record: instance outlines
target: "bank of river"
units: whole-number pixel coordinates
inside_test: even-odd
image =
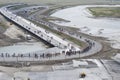
[[[109,41],[110,39],[111,46],[114,48],[120,48],[120,19],[118,18],[96,18],[91,15],[90,10],[89,12],[87,8],[90,7],[120,7],[120,5],[84,5],[82,6],[78,6],[70,8],[65,8],[67,9],[60,10],[51,15],[51,16],[56,17],[62,18],[63,19],[71,21],[69,22],[65,22],[55,21],[51,21],[57,24],[67,26],[79,28],[79,29],[81,32],[95,36],[99,36],[108,38]]]

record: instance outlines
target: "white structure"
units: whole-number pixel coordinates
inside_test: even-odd
[[[40,27],[25,19],[21,17],[16,15],[17,14],[14,14],[8,10],[7,9],[8,5],[7,7],[2,7],[0,10],[1,14],[2,14],[9,19],[18,24],[22,27],[34,34],[46,41],[51,44],[55,46],[56,47],[58,47],[64,49],[71,49],[71,46],[74,46],[75,50],[80,50],[77,46],[73,45],[69,45],[70,43],[66,41],[52,33],[51,33],[46,30],[42,28],[40,28]]]

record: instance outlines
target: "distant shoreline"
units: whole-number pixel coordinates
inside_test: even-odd
[[[120,4],[120,1],[116,0],[118,1],[104,0],[90,0],[92,1],[88,0],[33,0],[35,1],[31,0],[1,0],[0,3],[0,5],[8,4],[17,3],[21,3],[34,4],[39,4],[43,5],[41,4],[51,5],[55,4],[56,5],[67,5],[65,6],[70,5],[92,5],[90,4],[94,5],[94,4],[98,5],[102,4],[100,5],[109,4],[107,5],[112,4]]]

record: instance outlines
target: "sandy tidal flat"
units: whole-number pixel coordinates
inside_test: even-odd
[[[96,5],[87,5],[83,6],[78,6],[74,7],[61,10],[58,11],[51,15],[52,16],[61,18],[67,20],[71,21],[69,22],[63,22],[51,21],[57,24],[67,26],[79,28],[79,29],[81,32],[95,36],[99,36],[109,38],[107,39],[111,41],[109,42],[113,44],[110,45],[114,48],[120,48],[119,45],[120,47],[120,41],[119,37],[120,33],[120,19],[118,18],[94,18],[90,13],[90,11],[88,11],[87,7],[120,7],[120,5],[98,5],[100,6]]]

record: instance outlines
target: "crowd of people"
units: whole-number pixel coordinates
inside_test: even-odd
[[[84,53],[88,51],[93,47],[95,46],[95,43],[90,41],[91,40],[86,39],[85,40],[88,44],[88,46],[84,49],[83,49],[82,53]]]
[[[27,57],[32,58],[30,57],[35,58],[51,58],[61,56],[61,55],[66,56],[70,56],[78,54],[80,54],[88,52],[91,48],[95,46],[95,43],[88,39],[83,40],[88,44],[88,46],[82,50],[76,51],[75,50],[73,51],[74,50],[64,51],[61,53],[52,53],[52,55],[50,51],[50,53],[45,53],[39,54],[41,53],[37,53],[29,54],[31,53],[27,54],[19,54],[13,53],[12,55],[8,53],[1,53],[0,57],[21,57],[22,58]],[[56,30],[60,32],[62,32],[71,36],[75,36],[80,38],[78,39],[81,39],[83,37],[78,35],[79,34],[76,34],[73,32],[66,31],[65,29],[59,26],[58,26],[55,24],[41,20],[39,22],[43,25],[45,25],[51,28],[52,29]],[[33,32],[39,34],[42,32],[40,31],[36,31],[38,32]],[[49,31],[45,30],[46,33],[49,34]],[[53,37],[50,37],[50,39],[53,39]],[[43,36],[42,34],[41,36]]]
[[[14,57],[27,58],[25,57],[32,58],[43,58],[41,59],[48,58],[53,58],[61,56],[65,57],[68,56],[68,57],[74,55],[79,54],[79,55],[84,53],[88,51],[91,47],[92,46],[89,46],[84,49],[80,51],[81,50],[77,51],[73,51],[71,50],[67,51],[63,51],[59,53],[49,53],[51,52],[47,53],[41,53],[37,52],[39,53],[34,53],[22,54],[18,53],[20,54],[13,53],[13,54],[6,53],[2,53],[1,52],[0,57],[4,57],[7,58],[11,57],[16,58]]]
[[[0,57],[21,57],[22,58],[27,57],[32,58],[30,57],[35,58],[50,58],[62,56],[65,57],[63,56],[67,57],[65,56],[70,56],[78,54],[80,55],[80,54],[88,52],[91,48],[95,46],[95,42],[92,41],[88,39],[83,40],[89,45],[85,48],[81,50],[77,51],[70,50],[68,51],[64,51],[61,53],[51,53],[53,54],[49,53],[41,53],[43,54],[38,53],[34,53],[30,54],[32,53],[26,54],[19,54],[13,53],[12,55],[8,53],[1,53]],[[55,27],[51,27],[54,29],[58,29],[56,30],[64,33],[65,30],[63,28],[57,27],[58,28]],[[68,32],[69,35],[77,35],[73,33],[75,32]],[[83,37],[78,35],[76,36],[80,38],[78,39],[80,39]],[[46,29],[45,32],[49,34],[49,33]],[[52,37],[51,38],[52,40]]]
[[[36,16],[34,16],[30,19],[36,21],[37,21],[37,22],[50,28],[51,29],[55,30],[59,32],[61,32],[68,35],[78,39],[79,36],[79,40],[82,39],[82,36],[73,32],[69,31],[68,31],[64,28],[59,25],[57,25],[53,23],[45,21],[41,19],[36,18]],[[81,52],[86,52],[90,50],[92,47],[93,46],[94,47],[95,46],[95,42],[90,40],[85,39],[84,42],[85,42],[89,45]],[[47,33],[47,30],[46,31]],[[65,38],[64,37],[64,39],[65,39]]]

